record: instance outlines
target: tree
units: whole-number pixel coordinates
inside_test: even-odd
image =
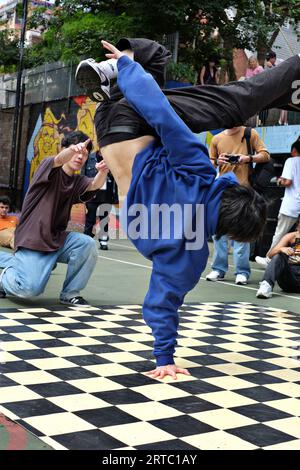
[[[18,61],[18,39],[13,36],[11,31],[7,30],[1,30],[0,33],[0,72],[14,72],[16,69]]]

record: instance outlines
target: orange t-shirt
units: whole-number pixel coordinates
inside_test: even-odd
[[[2,230],[10,228],[14,228],[17,226],[18,222],[18,218],[14,216],[8,216],[4,217],[0,217],[0,230]]]

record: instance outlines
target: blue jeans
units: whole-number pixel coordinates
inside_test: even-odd
[[[250,249],[250,244],[248,243],[233,241],[233,254],[235,270],[235,275],[240,274],[246,275],[247,279],[250,277],[250,265],[249,261]],[[229,240],[227,236],[223,236],[218,240],[214,239],[214,255],[212,265],[212,269],[218,271],[224,277],[228,269],[228,240]]]
[[[4,291],[6,294],[23,298],[29,298],[40,295],[44,290],[49,280],[53,268],[56,262],[64,263],[68,265],[66,276],[60,296],[60,300],[67,300],[79,295],[80,291],[85,287],[94,269],[97,259],[97,254],[96,243],[92,238],[80,233],[70,232],[67,236],[64,244],[58,251],[50,252],[43,252],[21,248],[13,255],[6,252],[0,252],[0,267],[4,269],[0,276],[0,290]]]

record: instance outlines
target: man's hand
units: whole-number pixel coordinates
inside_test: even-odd
[[[229,163],[228,158],[228,154],[223,152],[224,153],[222,153],[218,156],[217,163],[219,165],[224,165]]]
[[[107,175],[109,173],[109,169],[105,163],[106,162],[102,161],[96,164],[96,168],[98,172],[99,173],[105,175]]]
[[[88,139],[84,142],[83,142],[76,144],[70,145],[69,147],[65,148],[55,157],[54,162],[54,167],[62,166],[66,163],[70,161],[76,154],[80,155],[87,156],[88,154],[87,148],[86,148],[90,141],[90,139]]]
[[[293,256],[295,254],[294,250],[290,247],[282,247],[280,250],[280,252],[287,255],[288,256]]]
[[[110,53],[106,53],[105,56],[110,59],[112,58],[117,60],[121,57],[127,54],[124,54],[126,53],[120,51],[114,46],[108,42],[104,40],[101,41],[101,42],[104,48],[112,52]]]
[[[250,157],[247,155],[239,154],[239,162],[237,163],[242,164],[248,164],[250,161]]]
[[[179,374],[190,375],[190,374],[187,369],[183,369],[178,367],[174,364],[173,364],[168,365],[155,367],[157,368],[153,370],[145,373],[145,375],[149,376],[149,377],[158,379],[162,379],[166,376],[170,375],[173,379],[177,380],[177,375],[175,374]]]

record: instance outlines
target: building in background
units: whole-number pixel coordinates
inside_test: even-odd
[[[18,4],[21,5],[23,0],[6,0],[0,4],[0,30],[6,29],[11,31],[11,34],[19,35],[21,31],[21,27],[22,15],[20,15],[20,11],[22,11],[18,9]],[[28,15],[29,17],[36,8],[42,7],[46,8],[44,13],[45,17],[50,17],[53,12],[53,4],[48,1],[40,0],[29,1]],[[37,29],[27,30],[26,35],[26,44],[31,45],[35,43],[40,41],[41,35],[43,31],[43,28],[39,28]]]

